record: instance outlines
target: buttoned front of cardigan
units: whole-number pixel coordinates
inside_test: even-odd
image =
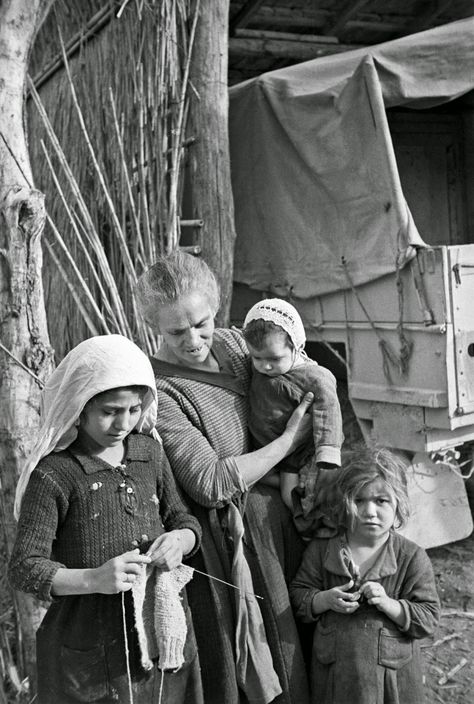
[[[96,568],[111,558],[133,549],[146,539],[151,541],[165,530],[188,527],[200,536],[199,524],[186,510],[176,490],[166,457],[161,446],[150,438],[135,434],[128,437],[125,467],[126,478],[121,472],[99,459],[86,456],[75,446],[44,458],[33,473],[24,497],[18,528],[18,537],[11,561],[10,574],[16,588],[33,593],[41,599],[50,599],[51,580],[59,567],[78,568]],[[136,498],[136,508],[132,511],[128,510],[127,488],[131,488]]]
[[[99,567],[112,558],[138,547],[144,548],[166,530],[189,528],[197,535],[193,553],[199,548],[201,531],[198,521],[189,513],[176,488],[166,456],[160,444],[148,436],[133,434],[128,437],[124,464],[117,470],[102,460],[84,455],[77,445],[44,458],[32,474],[23,499],[16,541],[9,566],[10,580],[15,588],[32,593],[42,599],[51,599],[51,582],[59,567],[84,569]],[[65,704],[74,701],[104,701],[115,700],[109,683],[127,681],[122,606],[122,595],[87,594],[55,597],[37,633],[38,690],[40,704]],[[130,591],[123,596],[132,675],[137,681],[150,679],[141,669]],[[196,647],[189,617],[189,635],[185,650],[187,664],[195,658]],[[146,696],[141,702],[153,701]]]

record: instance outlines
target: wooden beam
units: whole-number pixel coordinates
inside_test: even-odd
[[[281,27],[283,31],[290,26],[295,30],[312,31],[316,34],[320,34],[324,27],[330,28],[335,21],[332,13],[320,11],[312,13],[300,13],[296,14],[286,8],[270,8],[264,5],[251,24],[256,29],[261,26],[265,28],[271,24],[274,28]],[[399,16],[398,21],[395,16],[382,13],[376,14],[366,11],[348,20],[347,27],[352,29],[359,28],[367,29],[371,31],[402,32],[406,23],[407,17]],[[410,14],[408,21],[414,21],[414,16]]]
[[[289,26],[310,29],[322,28],[328,21],[331,16],[331,12],[324,10],[314,9],[310,11],[306,11],[302,9],[296,12],[289,7],[264,5],[260,9],[259,13],[254,18],[252,23],[254,27],[261,25],[264,27],[270,26],[284,28]]]
[[[430,2],[426,3],[427,9],[419,15],[419,17],[415,19],[413,23],[403,29],[403,34],[410,34],[418,32],[431,27],[433,22],[447,9],[452,6],[452,0],[436,0],[436,2]]]
[[[391,33],[396,32],[404,32],[404,26],[402,21],[397,23],[388,21],[373,19],[373,20],[369,19],[355,19],[351,20],[347,23],[347,27],[353,29],[361,29],[373,32],[387,32]]]
[[[337,20],[331,24],[328,24],[324,32],[326,34],[334,35],[338,36],[339,34],[344,28],[347,23],[362,7],[367,4],[368,0],[352,0],[347,3],[342,12],[338,14]]]
[[[232,37],[229,41],[229,54],[230,58],[235,59],[239,57],[255,57],[255,58],[268,56],[280,58],[285,58],[294,61],[306,61],[330,54],[339,53],[362,47],[353,45],[344,45],[336,43],[311,42],[306,42],[272,39],[261,39]]]
[[[337,37],[322,35],[315,35],[294,33],[274,31],[249,29],[238,29],[235,33],[235,37],[240,38],[254,39],[271,40],[281,40],[294,41],[302,43],[321,44],[339,44]]]
[[[257,12],[264,0],[247,0],[241,8],[229,22],[229,35],[232,36],[237,29],[241,27],[245,27],[248,23],[253,15]]]

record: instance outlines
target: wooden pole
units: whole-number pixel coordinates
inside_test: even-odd
[[[190,174],[192,209],[192,219],[202,220],[203,224],[199,231],[199,242],[203,257],[217,275],[222,289],[222,305],[217,318],[217,323],[222,326],[228,323],[232,291],[233,269],[233,254],[235,237],[233,197],[231,187],[228,135],[228,102],[227,81],[229,0],[201,0],[199,20],[197,24],[190,75],[193,90],[189,92],[191,103],[188,124],[189,135],[196,136],[196,142],[188,148],[188,162]]]
[[[27,61],[33,37],[49,2],[42,0],[3,0],[0,6],[0,187],[0,341],[9,354],[0,349],[0,462],[3,498],[2,517],[7,556],[11,549],[16,531],[12,508],[18,474],[35,440],[39,419],[40,385],[34,376],[44,379],[52,369],[52,354],[47,331],[41,275],[42,258],[40,241],[45,219],[44,196],[32,187],[32,179],[25,136],[23,115]],[[41,613],[30,597],[18,594],[18,615],[21,621],[26,668],[34,691],[35,631]],[[24,365],[33,373],[25,372]]]
[[[337,13],[337,17],[334,22],[325,27],[325,33],[338,36],[344,29],[346,25],[353,16],[367,4],[368,0],[352,0],[347,2],[345,7]]]
[[[237,29],[241,27],[245,27],[251,19],[253,15],[257,13],[264,0],[247,0],[242,7],[230,21],[229,24],[229,34],[232,36]]]
[[[229,45],[229,54],[231,58],[244,57],[252,57],[256,59],[268,56],[297,61],[308,61],[323,56],[330,55],[360,48],[360,45],[354,45],[340,44],[336,42],[316,42],[293,40],[285,40],[273,38],[263,38],[257,36],[238,36],[230,38]]]

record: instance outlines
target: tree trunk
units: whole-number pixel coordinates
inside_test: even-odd
[[[218,325],[228,324],[232,291],[233,271],[233,257],[235,236],[233,199],[231,187],[228,133],[228,90],[227,86],[228,28],[229,0],[201,0],[190,74],[190,79],[197,95],[191,92],[189,135],[196,137],[196,142],[189,148],[191,192],[194,218],[203,220],[201,235],[202,256],[219,278],[222,292],[222,304],[217,319]]]
[[[42,256],[40,240],[45,218],[44,199],[42,194],[32,188],[32,179],[24,129],[24,100],[27,63],[32,40],[46,9],[51,4],[45,0],[2,0],[0,8],[0,341],[3,347],[0,351],[0,458],[2,490],[1,517],[6,554],[10,553],[16,528],[13,516],[13,502],[18,474],[35,440],[39,419],[40,383],[6,352],[5,348],[37,377],[44,379],[52,371],[52,353],[48,339],[41,275]],[[21,622],[26,668],[32,682],[35,660],[34,631],[39,610],[30,598],[18,594],[19,607],[17,611]]]

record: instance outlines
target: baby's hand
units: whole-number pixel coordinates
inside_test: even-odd
[[[360,596],[360,592],[348,593],[348,592],[354,585],[353,579],[347,583],[341,586],[335,587],[324,592],[325,600],[328,609],[337,612],[337,613],[350,614],[354,613],[359,607],[358,600]]]
[[[384,588],[379,582],[367,581],[360,588],[360,592],[367,600],[370,605],[375,605],[380,611],[385,611],[388,603],[390,599],[387,595]]]
[[[175,530],[163,534],[156,539],[151,545],[146,554],[150,557],[153,564],[160,569],[170,570],[179,565],[183,559],[183,550],[182,543],[179,531]]]

